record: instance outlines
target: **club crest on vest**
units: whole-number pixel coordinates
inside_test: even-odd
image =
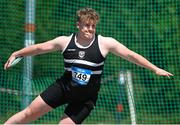
[[[81,59],[85,57],[85,51],[79,51],[79,56]]]

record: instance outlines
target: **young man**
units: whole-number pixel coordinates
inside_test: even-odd
[[[65,110],[64,115],[60,121],[60,124],[78,124],[82,123],[85,118],[89,115],[91,111],[95,106],[100,86],[100,82],[101,76],[103,71],[104,61],[108,53],[110,52],[127,60],[145,68],[153,71],[157,75],[170,77],[174,75],[156,66],[151,63],[146,59],[140,55],[130,50],[113,38],[108,37],[104,37],[96,34],[96,24],[98,23],[99,17],[95,10],[89,8],[85,8],[77,11],[77,27],[79,31],[69,36],[61,36],[49,41],[42,43],[29,46],[13,53],[12,54],[4,66],[4,69],[8,69],[13,60],[17,57],[23,56],[22,57],[35,55],[42,54],[58,50],[62,51],[64,58],[64,66],[65,71],[61,78],[56,80],[56,82],[50,86],[36,98],[33,101],[29,106],[20,112],[16,114],[7,120],[5,124],[10,124],[27,123],[35,120],[46,113],[57,107],[67,103],[68,105]]]

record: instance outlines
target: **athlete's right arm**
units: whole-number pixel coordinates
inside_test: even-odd
[[[4,66],[4,70],[5,69],[9,68],[10,65],[15,58],[20,57],[30,56],[42,54],[55,51],[59,50],[63,50],[65,46],[70,41],[70,37],[65,36],[62,36],[58,37],[54,39],[50,40],[46,42],[32,45],[29,46],[21,49],[12,53],[11,55]]]

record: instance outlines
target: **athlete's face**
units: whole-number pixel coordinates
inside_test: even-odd
[[[96,30],[96,24],[95,23],[91,21],[86,21],[88,22],[78,22],[77,25],[78,30],[79,28],[79,33],[81,36],[82,37],[85,39],[89,39],[89,40],[93,38]]]

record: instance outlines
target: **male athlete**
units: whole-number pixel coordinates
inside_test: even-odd
[[[49,41],[42,43],[29,46],[13,53],[12,54],[4,66],[4,69],[8,69],[13,60],[17,57],[22,57],[35,55],[42,54],[54,51],[61,51],[63,55],[64,59],[64,67],[65,71],[61,78],[57,79],[55,83],[50,86],[37,97],[33,100],[31,104],[26,108],[13,116],[6,121],[5,124],[19,124],[28,123],[36,119],[55,108],[64,104],[68,104],[65,109],[64,114],[59,123],[62,124],[78,124],[82,123],[84,119],[88,116],[96,104],[99,88],[100,90],[100,81],[103,70],[104,62],[107,55],[110,52],[116,55],[136,64],[152,71],[156,74],[160,76],[165,76],[169,77],[174,75],[156,66],[151,63],[146,59],[140,55],[130,50],[115,39],[110,37],[106,37],[96,34],[96,25],[99,20],[99,16],[96,11],[90,8],[83,8],[77,12],[77,24],[78,32],[74,33],[69,36],[61,36]]]

